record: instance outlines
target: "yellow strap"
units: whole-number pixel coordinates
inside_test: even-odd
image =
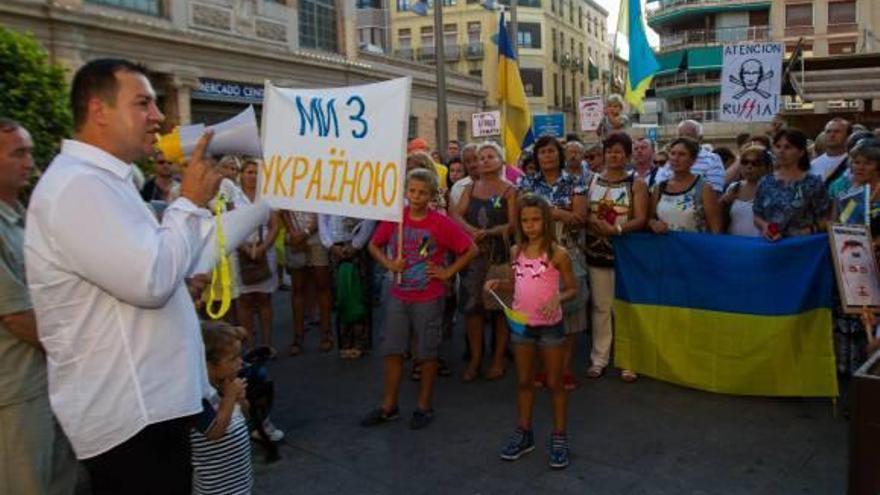
[[[225,245],[226,243],[222,225],[222,214],[226,209],[226,199],[223,194],[219,194],[215,204],[214,212],[216,223],[216,237],[217,241],[216,248],[219,261],[212,271],[212,276],[206,306],[206,312],[208,316],[215,320],[222,318],[228,311],[231,305],[231,286],[230,265],[228,257],[225,252]],[[218,277],[220,282],[220,307],[215,311],[213,307],[215,302],[219,300],[215,293]]]

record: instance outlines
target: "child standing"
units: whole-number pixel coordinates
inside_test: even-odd
[[[518,379],[517,398],[518,424],[506,447],[502,450],[501,459],[512,461],[533,450],[535,446],[531,422],[534,398],[535,355],[540,354],[547,376],[547,386],[552,393],[553,419],[554,427],[550,443],[550,467],[560,469],[569,465],[569,449],[566,435],[567,413],[567,395],[562,382],[565,336],[561,304],[577,296],[577,288],[569,254],[555,239],[552,216],[549,203],[537,194],[527,193],[519,199],[517,207],[516,238],[518,243],[511,249],[513,280],[488,280],[485,285],[486,290],[495,290],[500,287],[513,285],[514,294],[513,309],[526,315],[529,319],[523,334],[511,333]],[[564,288],[560,290],[560,277]]]
[[[193,470],[193,494],[243,495],[250,494],[253,486],[249,429],[241,409],[245,405],[246,381],[237,376],[242,366],[241,349],[242,332],[221,320],[201,324],[205,348],[209,381],[214,389],[212,396],[203,400],[204,408],[196,420],[196,426],[190,431],[191,455]]]
[[[467,234],[449,218],[429,208],[429,204],[438,192],[437,176],[430,171],[415,169],[408,173],[405,187],[408,206],[404,209],[402,251],[398,251],[400,227],[397,223],[384,222],[378,226],[368,249],[377,262],[397,276],[392,282],[391,296],[386,303],[384,331],[380,347],[384,360],[384,393],[382,405],[368,414],[360,423],[364,426],[372,426],[399,419],[398,395],[403,369],[403,357],[410,345],[409,331],[411,327],[416,341],[415,358],[421,363],[421,379],[417,407],[409,424],[412,429],[422,429],[433,420],[432,391],[438,367],[437,351],[441,338],[444,305],[445,283],[475,257],[477,250]],[[450,266],[443,266],[449,251],[457,256]],[[386,253],[385,246],[390,246],[391,258]]]

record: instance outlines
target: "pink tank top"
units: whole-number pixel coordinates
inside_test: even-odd
[[[528,316],[528,325],[535,326],[554,325],[562,320],[562,312],[561,308],[549,318],[545,318],[538,312],[551,298],[559,293],[560,273],[552,264],[545,253],[541,257],[534,259],[526,257],[523,253],[519,253],[512,265],[515,278],[513,309],[521,312]]]

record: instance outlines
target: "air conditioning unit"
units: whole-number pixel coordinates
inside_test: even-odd
[[[858,110],[860,107],[860,102],[856,100],[837,100],[833,101],[828,101],[827,106],[828,110]]]

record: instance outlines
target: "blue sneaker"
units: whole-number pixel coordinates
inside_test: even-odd
[[[532,430],[526,430],[518,425],[510,437],[507,444],[500,454],[501,459],[509,461],[516,460],[535,449],[534,435]]]
[[[550,448],[550,460],[549,464],[552,469],[561,469],[567,467],[569,464],[569,448],[567,438],[564,433],[554,433],[551,435]]]

